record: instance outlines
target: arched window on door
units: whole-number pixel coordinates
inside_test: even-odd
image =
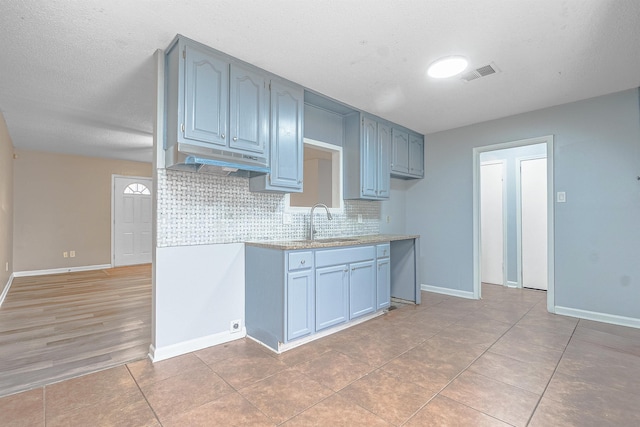
[[[150,191],[146,185],[139,183],[132,183],[127,186],[124,190],[124,194],[148,195],[150,195]]]

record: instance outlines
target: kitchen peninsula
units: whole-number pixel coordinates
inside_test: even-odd
[[[377,234],[373,235],[340,237],[315,240],[294,240],[247,242],[245,246],[245,309],[247,335],[278,353],[377,316],[390,307],[391,296],[420,304],[420,282],[418,278],[419,236]]]

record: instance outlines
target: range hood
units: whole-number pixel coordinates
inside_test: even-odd
[[[177,143],[165,151],[165,157],[166,167],[169,169],[211,174],[221,176],[250,177],[259,175],[271,172],[266,157],[256,156],[199,146],[191,144]]]

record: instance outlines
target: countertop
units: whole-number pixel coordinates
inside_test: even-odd
[[[372,245],[394,241],[401,240],[415,239],[421,237],[418,235],[375,234],[377,235],[347,236],[340,236],[329,238],[321,238],[313,241],[307,240],[292,240],[270,241],[253,241],[245,242],[246,245],[281,250],[294,250],[324,248],[361,245]]]

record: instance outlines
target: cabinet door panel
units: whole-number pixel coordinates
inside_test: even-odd
[[[377,122],[367,117],[364,117],[362,127],[362,138],[361,169],[362,197],[369,197],[373,198],[377,197],[376,191],[377,189],[376,171],[377,167]]]
[[[409,173],[409,137],[408,133],[394,128],[392,131],[392,163],[391,170],[395,172],[405,173]]]
[[[349,313],[351,319],[373,312],[376,308],[376,277],[373,260],[350,264],[350,281],[349,285],[350,291],[350,308]]]
[[[261,154],[265,152],[267,133],[267,111],[265,78],[261,75],[233,64],[231,68],[230,99],[230,147],[255,152]]]
[[[316,269],[316,302],[315,306],[316,314],[316,331],[348,321],[349,297],[348,291],[349,285],[349,271],[346,265],[327,267]]]
[[[204,53],[191,46],[187,46],[185,57],[185,138],[225,146],[226,144],[229,79],[229,64]]]
[[[271,164],[270,185],[300,190],[302,189],[303,154],[303,133],[302,129],[303,119],[304,98],[303,89],[291,85],[287,85],[281,82],[271,81]]]
[[[416,135],[409,135],[409,173],[416,176],[420,177],[424,177],[424,142],[423,138]]]
[[[378,167],[377,178],[377,196],[381,198],[388,198],[390,191],[390,157],[391,135],[391,131],[389,126],[383,123],[378,123],[378,144],[377,163]]]
[[[314,331],[313,322],[313,274],[311,270],[306,271],[287,273],[287,339],[290,340],[310,334]]]
[[[382,309],[386,308],[390,306],[390,258],[387,257],[377,260],[377,309]]]

